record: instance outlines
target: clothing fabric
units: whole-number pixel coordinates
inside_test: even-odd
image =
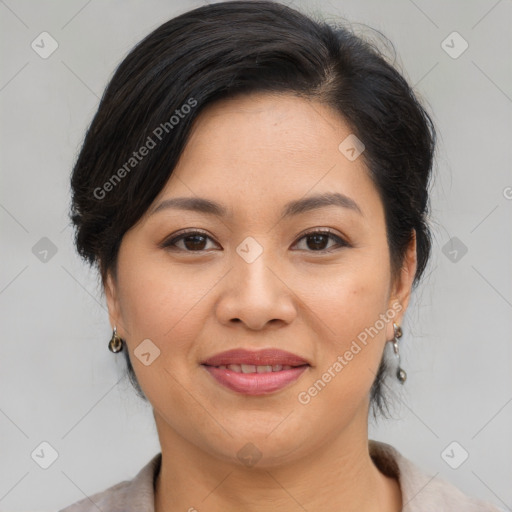
[[[494,505],[467,496],[452,484],[435,476],[428,475],[389,444],[370,440],[369,445],[370,455],[381,472],[397,478],[401,489],[403,507],[401,512],[505,512]],[[81,500],[59,511],[60,512],[117,512],[155,512],[154,505],[154,485],[160,468],[162,455],[161,451],[153,457],[137,474],[133,479],[123,481],[103,491]]]

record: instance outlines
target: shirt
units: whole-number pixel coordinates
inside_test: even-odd
[[[505,512],[497,507],[466,495],[450,483],[436,476],[431,476],[425,473],[410,461],[404,457],[391,445],[369,439],[369,452],[374,462],[381,472],[388,476],[397,477],[401,490],[403,507],[401,512]],[[133,479],[123,481],[103,491],[81,500],[59,511],[60,512],[117,512],[155,512],[154,505],[154,484],[160,468],[162,456],[161,452],[153,457],[137,474]]]

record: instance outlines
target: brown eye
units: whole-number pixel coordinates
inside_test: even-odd
[[[328,247],[329,240],[334,241],[338,246],[345,247],[349,245],[341,238],[330,231],[315,231],[306,234],[299,240],[307,240],[306,243],[307,250],[310,252],[329,252],[329,249],[333,246]]]
[[[203,252],[207,250],[207,246],[208,240],[214,240],[209,236],[203,232],[195,231],[189,231],[162,243],[160,247],[170,250],[175,250],[189,252]],[[306,240],[306,246],[305,250],[309,252],[329,252],[333,245],[329,246],[329,241],[335,241],[334,246],[343,247],[350,246],[347,242],[330,231],[314,231],[306,234],[299,241]]]
[[[189,252],[200,252],[206,250],[207,240],[212,240],[209,236],[201,232],[195,231],[192,231],[183,233],[177,237],[163,243],[161,247],[171,250],[177,249]],[[181,246],[176,245],[180,242],[182,242]]]

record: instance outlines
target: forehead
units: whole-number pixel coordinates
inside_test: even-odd
[[[218,101],[206,107],[198,116],[191,131],[191,140],[197,146],[236,142],[231,147],[232,154],[253,154],[264,148],[266,156],[291,156],[296,155],[302,158],[322,154],[327,147],[337,149],[340,141],[351,133],[351,129],[343,117],[328,106],[312,100],[299,97],[290,93],[260,93],[242,94],[235,97]],[[215,146],[208,149],[215,151]]]
[[[207,106],[195,120],[187,144],[169,181],[157,199],[181,195],[208,197],[220,201],[230,209],[232,204],[240,208],[259,205],[264,208],[278,206],[312,193],[338,192],[354,198],[358,203],[380,201],[362,158],[350,160],[340,151],[339,146],[352,133],[349,125],[340,114],[323,104],[289,94],[256,93],[221,100]]]

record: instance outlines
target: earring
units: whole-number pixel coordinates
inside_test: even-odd
[[[406,381],[407,377],[405,370],[401,367],[400,352],[399,353],[398,339],[402,337],[403,332],[401,327],[395,323],[393,323],[394,331],[393,346],[394,352],[398,360],[398,366],[396,374],[397,378],[402,384]]]
[[[123,340],[117,334],[117,329],[114,325],[113,335],[109,342],[108,347],[113,353],[117,353],[123,349]]]

